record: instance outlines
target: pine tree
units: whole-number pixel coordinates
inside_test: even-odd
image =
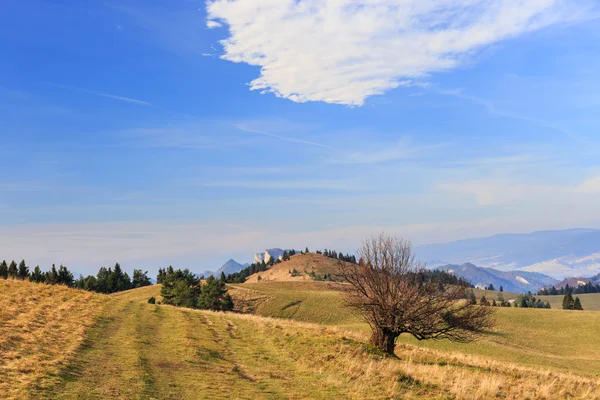
[[[225,275],[223,271],[221,273],[220,280],[225,283],[227,282],[226,276]]]
[[[486,299],[485,295],[483,295],[480,300],[480,305],[485,306],[489,306],[490,304],[488,300]]]
[[[74,283],[74,276],[65,266],[61,265],[60,266],[58,272],[57,279],[57,283],[63,285],[67,286],[72,287]]]
[[[477,304],[477,302],[475,294],[473,291],[470,291],[468,301],[469,299],[470,304]]]
[[[309,251],[308,247],[307,246],[305,249],[305,254],[310,252]]]
[[[574,303],[573,305],[573,309],[576,310],[583,310],[579,297],[575,297]]]
[[[8,266],[5,260],[0,263],[0,278],[7,279],[8,277]]]
[[[148,286],[152,284],[149,277],[147,275],[148,271],[144,272],[140,269],[134,269],[133,273],[133,277],[132,284],[133,288],[136,288]],[[160,275],[160,271],[159,269],[159,273]]]
[[[40,283],[44,281],[44,273],[43,273],[38,264],[38,266],[35,267],[30,277],[30,281]]]
[[[25,261],[23,260],[22,260],[19,265],[17,275],[18,279],[23,280],[24,280],[29,277],[29,269],[26,265]]]
[[[53,264],[50,271],[46,272],[46,275],[45,279],[46,283],[53,285],[58,283],[58,273],[54,264]]]
[[[18,273],[17,265],[13,259],[10,264],[8,268],[8,277],[13,279],[17,277]]]
[[[570,310],[574,309],[574,304],[575,302],[571,293],[572,292],[567,292],[564,297],[562,305],[563,309],[568,310]]]
[[[224,297],[222,302],[221,309],[223,311],[232,311],[234,308],[234,304],[232,299],[230,295],[227,292]]]
[[[503,286],[500,286],[499,291],[502,292],[503,292]]]
[[[494,287],[493,284],[490,284],[488,288],[488,290],[493,291],[496,289]]]

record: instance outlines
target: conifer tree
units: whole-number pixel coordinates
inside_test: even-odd
[[[133,288],[136,288],[148,286],[152,284],[149,277],[147,275],[148,271],[144,272],[140,269],[134,269],[133,273],[133,277],[132,284]],[[159,272],[160,274],[160,269]]]
[[[29,276],[29,269],[26,265],[25,261],[23,260],[22,260],[19,265],[17,275],[18,279],[23,280],[27,279]]]
[[[0,263],[0,278],[7,279],[8,277],[8,266],[5,260]]]
[[[58,271],[57,280],[57,284],[59,284],[67,286],[72,287],[74,283],[74,276],[65,266],[61,265],[60,266]]]
[[[232,311],[234,308],[234,304],[232,299],[230,295],[227,292],[227,295],[226,293],[222,302],[221,310],[224,311]]]
[[[30,281],[40,283],[44,281],[44,273],[43,273],[38,264],[38,266],[35,267],[30,277]]]
[[[227,282],[226,276],[225,275],[223,271],[221,273],[220,280],[225,283]]]
[[[50,271],[46,272],[46,275],[45,279],[46,283],[53,285],[58,283],[58,273],[54,264],[53,264]]]
[[[575,302],[571,293],[572,292],[567,292],[564,297],[563,299],[562,308],[566,310],[570,310],[574,309],[574,304]]]
[[[574,303],[573,305],[573,309],[576,310],[583,310],[579,297],[575,297]]]
[[[480,305],[485,306],[489,306],[490,304],[488,300],[487,300],[485,295],[483,295],[480,300]]]
[[[10,264],[8,268],[8,277],[11,278],[15,279],[16,278],[18,274],[18,270],[17,265],[13,259]]]

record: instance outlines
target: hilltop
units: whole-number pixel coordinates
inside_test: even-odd
[[[259,272],[249,276],[245,283],[254,283],[259,282],[260,275],[260,282],[284,282],[322,280],[335,280],[336,270],[340,261],[321,254],[313,253],[305,253],[291,256],[289,260],[280,262],[275,264],[265,271]]]

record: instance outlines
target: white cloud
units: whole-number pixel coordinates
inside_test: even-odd
[[[224,48],[223,59],[261,67],[261,76],[250,83],[251,89],[269,92],[296,102],[319,101],[349,105],[362,105],[367,97],[380,94],[402,85],[408,85],[432,72],[447,70],[459,66],[464,57],[481,47],[557,23],[576,20],[582,17],[587,0],[374,0],[368,1],[340,0],[215,0],[207,2],[208,28],[220,23],[229,25],[230,36],[221,42]]]
[[[222,26],[219,22],[213,21],[208,21],[207,23],[207,27],[210,28],[218,28]]]

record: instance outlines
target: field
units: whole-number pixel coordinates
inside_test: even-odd
[[[69,289],[61,286],[50,286],[19,281],[0,279],[0,398],[10,398],[21,399],[30,394],[51,386],[59,380],[58,375],[82,346],[89,328],[94,323],[107,299],[103,296]]]
[[[7,354],[5,349],[14,347],[14,341],[8,346],[6,333],[17,330],[22,337],[35,330],[19,320],[17,313],[2,314],[1,381],[0,398],[81,399],[370,399],[403,399],[572,398],[589,399],[600,398],[600,381],[597,376],[600,370],[600,313],[553,310],[500,309],[497,329],[478,343],[459,346],[447,343],[417,343],[404,339],[397,348],[397,358],[386,357],[364,343],[368,333],[363,323],[341,305],[342,300],[335,284],[323,282],[277,282],[237,285],[231,293],[261,300],[254,303],[256,315],[199,311],[146,303],[149,296],[159,297],[160,287],[155,286],[104,296],[63,288],[0,280],[0,305],[13,304],[16,296],[29,307],[17,307],[40,320],[37,304],[45,305],[42,325],[70,327],[70,340],[53,342],[48,329],[38,338],[52,344],[52,351],[30,344]],[[46,358],[47,362],[35,367],[35,375],[10,365],[16,360]],[[23,301],[29,296],[36,301]]]
[[[575,371],[588,374],[600,375],[600,313],[595,311],[566,311],[558,309],[535,309],[503,308],[497,307],[497,323],[496,328],[477,343],[459,344],[446,341],[427,341],[419,343],[410,337],[401,337],[400,342],[432,349],[473,354],[488,357],[495,360],[529,366],[541,367],[559,371]],[[290,318],[300,321],[329,324],[364,333],[369,329],[349,310],[344,308],[341,293],[335,289],[340,285],[321,282],[271,282],[236,285],[233,294],[238,290],[250,290],[264,300],[256,307],[255,312],[260,315],[273,317]],[[600,299],[600,293],[582,298],[583,304],[594,302]],[[562,302],[562,296],[548,296],[553,303]],[[494,299],[498,292],[487,291],[486,296]],[[516,298],[517,294],[503,293],[506,299]],[[478,297],[484,292],[478,290]]]

